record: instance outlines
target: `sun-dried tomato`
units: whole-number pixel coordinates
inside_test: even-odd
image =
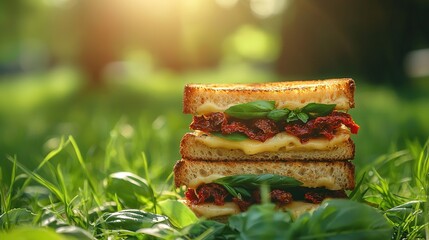
[[[270,192],[271,201],[275,203],[277,203],[281,205],[287,204],[291,202],[292,202],[293,198],[291,193],[283,190],[277,189],[275,189]]]
[[[312,203],[318,204],[321,203],[324,199],[329,198],[347,198],[347,197],[346,193],[342,190],[338,190],[334,191],[335,190],[317,189],[313,189],[315,190],[310,190],[304,194],[304,198],[308,201]]]
[[[249,201],[244,200],[239,198],[234,197],[233,199],[232,197],[232,201],[236,204],[237,204],[237,205],[241,211],[246,211],[253,203]]]
[[[253,190],[250,198],[237,198],[230,195],[223,186],[215,183],[211,183],[207,184],[204,184],[197,188],[197,190],[189,189],[185,192],[185,196],[191,203],[196,205],[204,203],[211,202],[217,205],[224,205],[225,201],[231,201],[237,204],[241,211],[245,211],[252,205],[261,203],[261,197],[260,190]],[[298,188],[294,188],[287,190],[275,189],[270,192],[270,201],[281,206],[290,203],[295,200],[302,201],[306,201],[311,203],[318,204],[327,198],[348,198],[344,190],[329,190],[322,188],[310,188],[300,187]]]
[[[223,122],[224,122],[226,118],[225,114],[220,112],[215,112],[217,113],[212,113],[204,115],[198,116],[194,116],[190,128],[194,130],[200,130],[206,132],[218,132],[221,130],[221,126]]]
[[[222,134],[241,133],[245,134],[250,139],[251,139],[263,142],[271,138],[278,133],[284,130],[288,133],[297,137],[304,143],[313,138],[323,137],[330,140],[334,137],[336,132],[343,124],[350,129],[351,133],[356,134],[360,127],[354,122],[349,114],[341,112],[333,112],[328,115],[309,120],[306,124],[298,120],[290,123],[282,122],[276,122],[267,118],[248,120],[244,120],[227,117],[224,113],[217,112],[199,116],[194,116],[193,121],[190,127],[194,130],[199,130],[208,133],[217,132],[221,132]]]
[[[204,184],[197,188],[197,190],[189,189],[186,191],[185,196],[192,204],[199,204],[207,202],[213,202],[217,205],[223,205],[226,197],[228,196],[228,192],[221,185],[213,183],[209,183],[211,184]]]
[[[358,132],[359,126],[354,122],[349,114],[341,112],[334,112],[328,115],[309,120],[306,124],[300,121],[295,121],[289,124],[285,124],[285,130],[286,132],[299,138],[301,142],[306,142],[313,138],[324,137],[330,140],[334,137],[337,129],[343,124],[350,129],[351,133],[355,134]]]

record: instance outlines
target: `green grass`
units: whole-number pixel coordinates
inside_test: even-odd
[[[0,211],[0,239],[27,234],[32,231],[36,236],[54,236],[48,239],[70,237],[79,239],[104,238],[128,238],[143,239],[146,233],[171,238],[192,236],[192,227],[185,227],[196,220],[186,207],[175,201],[180,196],[172,186],[171,172],[175,161],[179,159],[179,141],[188,128],[191,118],[181,113],[181,99],[184,84],[188,82],[217,82],[221,79],[229,79],[234,82],[254,82],[279,80],[263,72],[243,67],[236,69],[226,69],[177,75],[165,72],[151,73],[147,75],[125,76],[125,80],[112,79],[101,89],[87,90],[80,76],[70,69],[61,69],[34,76],[24,76],[0,80]],[[354,200],[368,203],[380,210],[395,229],[393,239],[413,238],[424,238],[428,235],[428,210],[427,201],[429,190],[429,173],[428,144],[424,145],[429,136],[429,116],[427,112],[428,96],[411,89],[401,92],[387,87],[373,86],[357,80],[356,108],[350,112],[361,127],[359,134],[355,136],[357,180],[361,180],[353,195]],[[203,222],[198,229],[199,237],[210,236],[226,226]],[[152,222],[157,217],[154,213],[169,216],[173,227]],[[110,224],[108,219],[125,217],[134,220],[120,227]],[[125,209],[140,209],[131,213]],[[136,225],[131,230],[126,227]],[[201,226],[207,226],[203,232]]]

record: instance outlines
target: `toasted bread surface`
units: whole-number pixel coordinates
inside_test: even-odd
[[[354,165],[347,161],[205,161],[201,160],[193,161],[182,159],[177,162],[174,168],[174,179],[176,187],[185,186],[194,188],[203,183],[207,183],[214,180],[209,176],[229,176],[243,174],[274,174],[292,177],[302,182],[304,187],[324,187],[331,190],[353,189],[355,184],[354,179]]]
[[[290,143],[274,151],[265,151],[254,154],[248,154],[240,149],[234,149],[233,146],[237,143],[229,144],[227,140],[225,146],[232,146],[227,148],[215,147],[208,146],[204,143],[204,139],[208,136],[195,133],[186,133],[181,141],[180,148],[180,153],[184,159],[196,160],[200,159],[214,161],[256,160],[263,161],[283,160],[301,160],[305,161],[309,160],[328,161],[349,160],[354,158],[355,150],[355,146],[352,140],[348,138],[335,144],[331,144],[327,141],[327,146],[322,148],[316,148],[312,147],[311,142],[316,140],[310,140],[306,144],[310,147],[294,146]],[[269,142],[263,143],[262,142],[258,145],[270,144]]]
[[[265,100],[276,101],[276,108],[285,108],[294,109],[303,107],[312,102],[328,104],[336,104],[336,110],[347,110],[354,107],[354,97],[355,83],[353,79],[349,78],[341,79],[316,80],[302,81],[274,82],[269,83],[247,84],[190,84],[186,85],[184,90],[183,113],[198,115],[214,111],[223,112],[232,105],[259,100]]]

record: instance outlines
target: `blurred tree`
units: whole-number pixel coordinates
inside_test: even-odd
[[[213,1],[202,2],[197,0],[174,0],[162,1],[132,0],[128,2],[95,0],[91,1],[80,0],[77,11],[81,35],[78,63],[94,86],[102,84],[103,76],[103,70],[109,63],[121,60],[121,55],[128,46],[137,46],[150,52],[154,57],[157,66],[175,71],[181,71],[196,68],[211,67],[216,65],[222,56],[222,46],[224,37],[233,31],[248,13],[238,8],[234,10],[221,8]],[[230,17],[225,19],[224,15],[228,11]]]
[[[247,61],[256,66],[275,66],[277,72],[289,77],[358,76],[373,82],[405,83],[406,78],[403,63],[406,54],[413,49],[429,47],[429,0],[370,0],[352,1],[330,0],[321,1],[313,0],[166,0],[162,1],[140,0],[117,1],[113,0],[47,0],[41,1],[16,0],[12,1],[0,1],[0,27],[4,29],[0,41],[0,74],[28,71],[43,70],[56,65],[73,64],[82,69],[93,86],[101,86],[106,66],[113,62],[124,60],[124,54],[133,49],[148,51],[157,67],[177,71],[213,67],[226,59],[237,59]]]
[[[400,0],[396,1],[384,0],[369,0],[353,1],[331,0],[326,1],[310,0],[301,0],[292,2],[289,11],[284,12],[284,25],[282,29],[282,47],[276,69],[283,74],[307,77],[324,76],[354,75],[361,76],[370,81],[380,83],[391,83],[395,85],[403,85],[407,79],[404,70],[404,58],[409,51],[419,47],[429,47],[429,1],[417,0]]]

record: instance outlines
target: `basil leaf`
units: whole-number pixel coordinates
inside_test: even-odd
[[[224,186],[227,191],[233,196],[237,197],[239,193],[244,196],[250,197],[250,192],[249,194],[248,189],[257,189],[263,184],[269,185],[272,188],[283,188],[299,186],[303,183],[291,177],[284,176],[273,174],[264,174],[260,175],[252,174],[243,174],[241,175],[236,175],[219,178],[213,182]]]
[[[280,121],[286,119],[288,115],[290,112],[290,110],[285,108],[286,109],[275,109],[271,111],[267,114],[267,118],[271,119],[275,121]]]
[[[137,175],[130,172],[116,172],[111,174],[105,179],[103,183],[106,189],[109,194],[115,194],[121,201],[121,203],[130,208],[137,208],[142,205],[141,197],[148,199],[153,198],[153,190],[146,180]]]
[[[71,240],[72,239],[89,240],[93,240],[95,239],[90,232],[79,227],[75,226],[64,226],[56,229],[56,233],[70,237]],[[70,239],[69,238],[65,238],[68,239]]]
[[[286,120],[287,122],[287,123],[298,120],[298,119],[297,115],[296,110],[293,110],[292,112],[291,110]]]
[[[0,228],[3,229],[9,228],[15,226],[29,224],[34,220],[35,216],[32,212],[26,209],[22,208],[16,208],[8,211],[0,215]]]
[[[141,228],[145,228],[152,227],[156,224],[160,223],[169,224],[168,217],[137,209],[127,209],[112,213],[105,213],[99,217],[95,223],[96,230],[123,230],[136,231]]]
[[[326,104],[314,103],[310,103],[308,104],[302,108],[302,112],[304,112],[312,116],[312,117],[325,116],[331,113],[334,109],[336,105],[337,104]]]
[[[182,228],[191,224],[195,223],[198,219],[198,218],[193,211],[182,202],[178,200],[167,199],[162,201],[157,202],[157,207],[159,207],[160,213],[167,217],[172,224],[177,227]]]
[[[207,240],[224,239],[228,239],[223,237],[229,233],[231,231],[226,224],[211,220],[201,220],[201,221],[187,227],[181,231],[187,233],[185,234],[186,238],[179,238],[177,237],[173,239],[203,239]],[[172,239],[174,238],[170,238],[168,239]]]
[[[234,188],[235,190],[238,194],[238,198],[242,199],[242,196],[247,197],[251,197],[251,196],[250,192],[246,189],[242,187],[236,187]]]
[[[239,194],[236,190],[236,189],[228,185],[223,185],[223,186],[232,196],[236,197],[241,198]]]
[[[386,219],[381,212],[374,208],[365,204],[343,199],[333,199],[324,201],[319,208],[314,211],[313,214],[306,214],[302,215],[293,223],[291,239],[350,239],[391,239],[393,231],[392,225]]]
[[[238,234],[233,239],[294,239],[290,237],[290,229],[293,225],[292,218],[289,213],[277,210],[275,204],[269,203],[271,204],[253,205],[245,212],[231,216],[228,220],[228,225]]]
[[[275,109],[275,102],[273,101],[264,101],[260,100],[262,101],[257,101],[246,103],[236,105],[232,106],[225,111],[226,114],[232,117],[238,118],[241,119],[248,119],[261,118],[266,117],[269,112]]]
[[[308,121],[309,117],[309,115],[307,115],[307,114],[303,112],[299,112],[297,115],[297,118],[300,120],[304,123],[306,123]]]
[[[219,132],[213,132],[212,135],[228,140],[235,141],[240,141],[248,139],[247,135],[240,133],[237,132],[229,134],[223,134]]]

